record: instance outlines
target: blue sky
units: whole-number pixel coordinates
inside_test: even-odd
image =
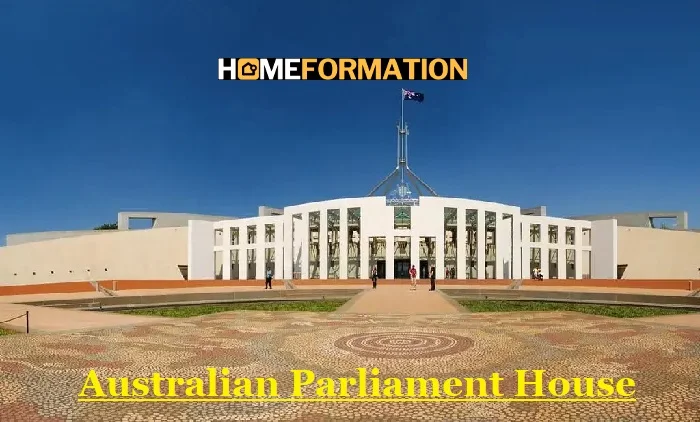
[[[0,0],[0,235],[29,231],[82,229],[113,221],[120,210],[144,210],[254,216],[258,205],[283,206],[330,198],[364,196],[395,164],[395,122],[399,115],[401,87],[425,93],[426,102],[407,104],[406,117],[410,124],[409,159],[412,168],[443,196],[467,197],[524,206],[547,205],[549,214],[558,216],[657,209],[688,209],[692,226],[700,222],[700,145],[700,4],[696,1],[655,2],[625,1],[594,2],[524,1],[268,1],[264,2],[155,0],[66,1]],[[468,57],[470,79],[465,82],[234,82],[217,80],[217,57]]]

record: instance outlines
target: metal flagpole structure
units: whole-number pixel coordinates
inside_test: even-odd
[[[407,153],[407,137],[409,133],[404,118],[404,103],[407,98],[407,94],[415,95],[415,93],[401,88],[401,114],[399,123],[397,127],[397,164],[395,169],[377,185],[371,190],[368,196],[372,196],[376,194],[388,195],[394,188],[401,192],[395,192],[401,196],[405,190],[407,194],[410,194],[409,186],[420,195],[439,196],[436,192],[413,172],[408,166]],[[395,182],[391,183],[391,179],[399,179]]]

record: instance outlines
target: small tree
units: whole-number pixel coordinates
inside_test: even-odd
[[[118,229],[118,225],[115,221],[115,223],[106,223],[101,225],[94,228],[94,230],[114,230]]]

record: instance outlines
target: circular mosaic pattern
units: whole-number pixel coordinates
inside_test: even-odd
[[[473,341],[468,338],[456,335],[437,333],[394,332],[355,334],[340,338],[333,344],[338,348],[365,357],[397,359],[432,358],[459,353],[473,346]]]

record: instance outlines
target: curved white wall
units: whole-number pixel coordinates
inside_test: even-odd
[[[563,219],[543,216],[523,216],[519,207],[495,203],[456,198],[421,197],[419,206],[411,207],[411,229],[394,229],[394,208],[386,205],[384,197],[365,197],[330,200],[285,207],[283,215],[258,217],[213,223],[219,235],[210,245],[209,251],[214,251],[220,257],[213,266],[208,259],[193,260],[190,271],[214,279],[215,267],[220,268],[224,279],[231,277],[231,250],[238,250],[240,263],[244,258],[248,249],[256,250],[257,257],[262,257],[266,248],[275,248],[275,278],[309,278],[309,213],[320,212],[319,246],[320,279],[328,278],[328,241],[327,218],[329,210],[339,210],[340,219],[339,262],[339,279],[348,279],[348,208],[361,208],[360,249],[360,278],[369,278],[369,238],[383,236],[386,240],[386,278],[394,279],[394,238],[399,237],[411,237],[411,264],[420,267],[419,244],[421,237],[434,237],[436,246],[435,263],[438,279],[444,273],[445,233],[444,222],[445,208],[457,208],[457,279],[467,279],[466,210],[476,210],[478,218],[477,243],[477,278],[511,278],[530,277],[529,248],[541,248],[543,276],[554,278],[582,278],[590,274],[591,258],[590,238],[586,239],[584,235],[592,227],[589,221]],[[488,211],[496,214],[496,239],[495,274],[486,274],[484,246],[486,242],[485,216]],[[548,274],[548,250],[557,250],[562,261],[557,274]],[[260,240],[266,224],[274,224],[276,237],[274,242],[266,244]],[[257,226],[258,241],[246,245],[245,232],[250,225]],[[564,264],[567,250],[575,255],[575,273],[568,274]],[[549,243],[546,233],[550,224],[558,227],[558,243]],[[541,240],[530,241],[530,225],[541,225]],[[569,245],[564,242],[566,227],[575,229],[575,243]],[[239,229],[240,242],[237,246],[229,244],[230,229]],[[265,270],[264,259],[256,259],[255,278],[261,278]],[[190,234],[191,242],[197,239],[197,248],[203,247],[202,236],[194,232]],[[512,214],[512,233],[510,220],[503,220],[503,214]],[[241,270],[236,278],[246,278],[249,273]],[[301,219],[293,219],[298,214]]]
[[[73,281],[93,281],[119,279],[123,280],[136,279],[183,279],[177,265],[186,265],[188,261],[187,253],[188,249],[187,227],[143,230],[106,232],[105,233],[35,242],[0,248],[0,285],[23,285]]]

